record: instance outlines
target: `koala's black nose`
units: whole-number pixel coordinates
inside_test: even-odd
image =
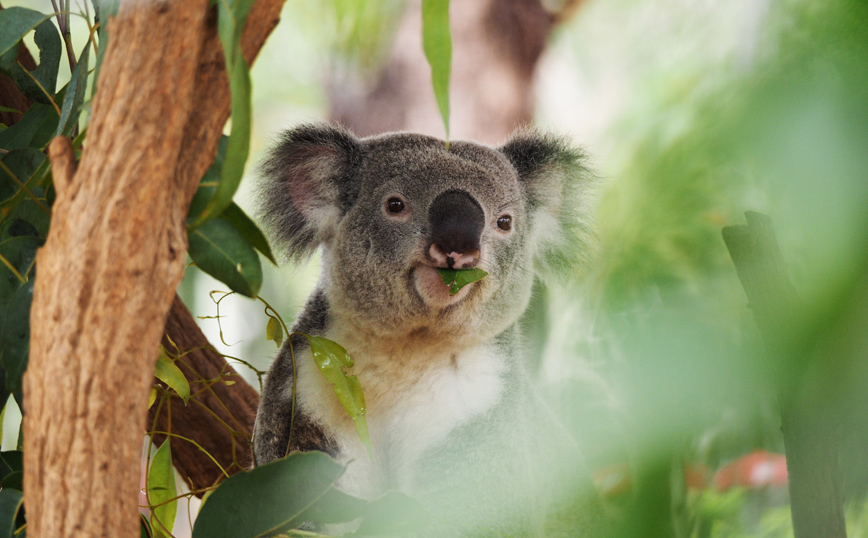
[[[462,269],[475,266],[479,260],[480,250],[480,239],[484,224],[484,214],[480,204],[466,191],[455,190],[444,192],[436,197],[429,210],[430,238],[428,254],[439,267]]]

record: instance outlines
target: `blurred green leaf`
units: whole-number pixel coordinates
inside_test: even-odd
[[[350,536],[358,538],[380,536],[406,536],[417,532],[426,526],[430,520],[430,516],[422,504],[418,501],[398,492],[389,492],[379,498],[372,501],[366,506],[361,524],[358,530]]]
[[[183,400],[186,404],[190,397],[190,385],[180,368],[176,365],[174,360],[169,357],[163,348],[160,354],[155,367],[155,376],[176,392]]]
[[[23,495],[21,491],[12,489],[3,488],[0,492],[0,538],[12,538],[14,535],[18,513],[22,506],[23,502]]]
[[[46,15],[30,9],[21,7],[10,7],[0,11],[0,55],[4,55],[11,49],[17,45],[25,35],[45,21],[54,16],[53,14]]]
[[[269,317],[266,329],[266,336],[267,340],[274,341],[277,347],[280,348],[283,340],[283,330],[279,320],[273,317]]]
[[[247,216],[239,206],[233,202],[223,212],[220,216],[232,224],[242,235],[247,241],[251,245],[264,255],[272,264],[277,265],[266,237],[249,216]]]
[[[13,472],[23,471],[23,453],[20,451],[5,451],[0,453],[0,479]]]
[[[188,231],[190,255],[198,267],[227,285],[234,291],[253,298],[258,292],[262,283],[262,272],[259,258],[256,252],[234,226],[222,218],[216,218]]]
[[[152,507],[151,524],[156,536],[169,536],[173,528],[177,512],[177,499],[169,501],[178,495],[177,494],[169,439],[167,439],[157,450],[153,457],[149,468],[147,484],[149,502]]]
[[[36,171],[45,163],[47,158],[45,153],[35,148],[24,147],[12,150],[2,156],[0,170],[0,206],[7,208],[12,204],[13,200],[28,196],[27,192],[19,186],[18,182],[22,182],[28,189],[34,188],[31,182]],[[5,221],[10,219],[12,215],[7,215],[0,220]],[[15,179],[9,176],[10,172],[15,175]]]
[[[448,286],[450,295],[455,295],[465,286],[469,284],[480,280],[489,274],[478,268],[459,270],[446,269],[438,268],[437,270],[444,284]]]
[[[449,0],[422,0],[423,36],[423,46],[426,58],[431,67],[432,86],[445,129],[447,141],[449,138],[449,118],[450,114],[449,97],[449,89],[451,73],[452,51],[452,43],[449,19]]]
[[[9,474],[0,481],[3,489],[12,489],[14,490],[23,491],[23,471],[16,471]]]
[[[325,454],[318,452],[294,454],[258,467],[249,472],[241,472],[229,478],[218,487],[202,505],[193,530],[193,538],[249,538],[272,535],[280,531],[298,527],[303,522],[302,515],[312,513],[315,504],[332,498],[328,494],[335,482],[343,472],[344,468]],[[273,499],[277,502],[263,502],[263,499]]]
[[[51,104],[50,95],[53,99],[62,52],[62,42],[57,28],[52,21],[46,20],[37,26],[34,35],[34,40],[39,50],[39,63],[36,69],[28,74],[23,67],[16,62],[9,71],[21,91],[35,101],[45,104]]]
[[[318,367],[321,374],[331,383],[338,398],[350,417],[354,420],[356,429],[360,439],[367,449],[369,455],[373,460],[373,452],[365,416],[366,408],[362,387],[357,377],[347,375],[343,368],[353,366],[353,362],[343,347],[333,341],[320,337],[306,335],[299,333],[308,340],[314,360]]]
[[[12,295],[9,301],[0,308],[0,360],[6,373],[5,386],[8,391],[13,392],[21,389],[21,380],[27,366],[28,361],[30,329],[29,324],[30,311],[33,295],[33,287],[34,279],[30,279],[27,283],[19,287]]]
[[[0,133],[0,149],[9,150],[26,147],[43,148],[50,140],[53,135],[59,118],[55,110],[52,106],[39,103],[34,103],[25,113],[19,121]]]
[[[59,123],[55,132],[55,136],[63,135],[68,136],[72,136],[74,129],[78,125],[78,121],[87,88],[88,64],[90,45],[91,44],[87,43],[79,58],[68,85],[63,99],[62,112]]]
[[[232,126],[218,188],[215,194],[210,200],[204,210],[196,219],[193,226],[198,226],[220,214],[229,206],[242,178],[249,152],[251,121],[251,86],[249,70],[241,48],[241,35],[246,18],[254,0],[218,0],[218,33],[225,55],[231,93],[231,112]]]

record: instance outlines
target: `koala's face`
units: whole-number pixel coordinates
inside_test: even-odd
[[[577,257],[577,223],[570,208],[583,181],[577,153],[555,138],[521,134],[499,150],[467,142],[453,142],[447,150],[444,142],[427,136],[399,133],[359,140],[345,131],[325,126],[305,126],[289,132],[266,164],[265,216],[274,234],[287,243],[290,255],[301,255],[320,244],[324,245],[322,285],[337,316],[378,336],[403,335],[425,332],[489,338],[519,318],[528,301],[536,267]],[[450,295],[436,268],[466,269],[475,267],[485,270],[489,276]]]

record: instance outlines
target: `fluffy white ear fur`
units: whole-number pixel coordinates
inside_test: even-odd
[[[325,124],[302,125],[286,132],[261,167],[262,185],[260,218],[289,258],[303,258],[313,252],[319,245],[332,237],[341,218],[354,198],[352,175],[361,158],[360,142],[347,130]]]
[[[585,165],[585,155],[581,150],[573,146],[564,138],[531,130],[523,130],[516,133],[500,148],[516,169],[525,192],[527,206],[531,222],[531,233],[529,244],[534,246],[534,262],[537,273],[544,277],[564,278],[586,264],[590,256],[594,240],[591,224],[591,192],[592,176]]]

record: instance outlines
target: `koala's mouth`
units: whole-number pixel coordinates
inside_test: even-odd
[[[471,293],[472,289],[476,287],[477,283],[472,283],[467,285],[462,288],[454,295],[449,294],[449,288],[443,281],[436,267],[426,264],[421,264],[412,268],[411,280],[412,284],[424,303],[428,306],[438,308],[442,308],[453,305],[461,301]]]

